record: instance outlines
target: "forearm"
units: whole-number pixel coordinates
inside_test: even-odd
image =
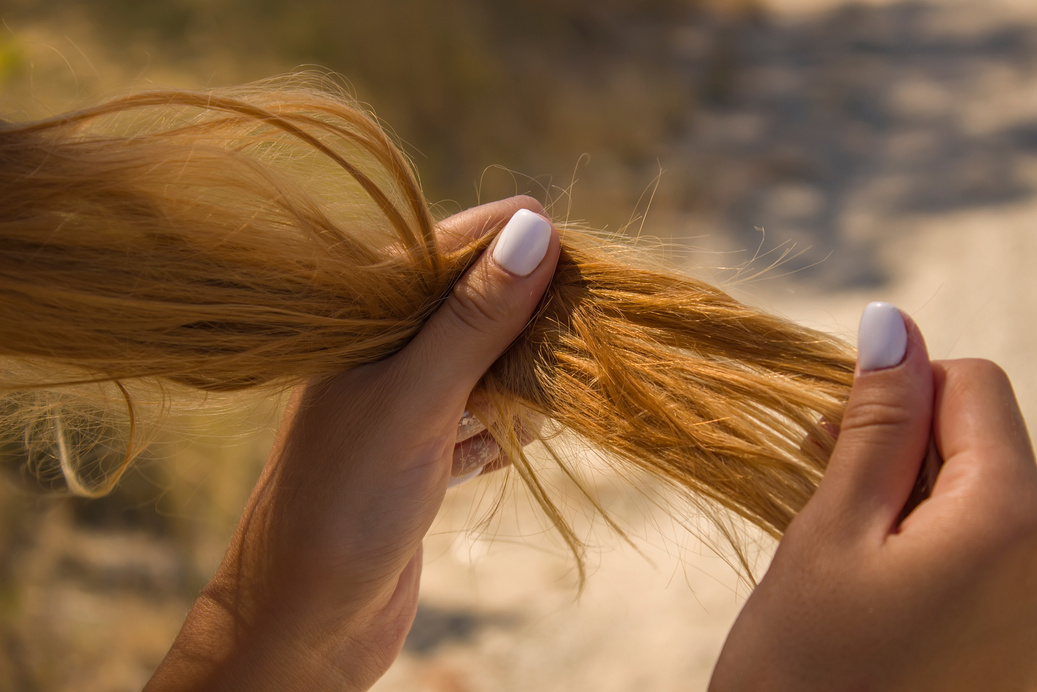
[[[210,584],[192,607],[174,644],[145,689],[149,692],[199,690],[359,690],[368,689],[390,663],[378,659],[377,652],[355,643],[362,640],[364,627],[357,627],[355,622],[339,622],[333,628],[313,620],[273,614],[247,622],[229,606],[227,594]],[[363,614],[357,613],[357,620],[369,620]]]

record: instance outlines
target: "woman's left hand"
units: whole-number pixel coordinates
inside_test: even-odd
[[[416,613],[423,538],[435,518],[448,487],[460,419],[476,382],[524,328],[552,277],[559,253],[558,234],[542,216],[543,208],[532,198],[519,197],[471,209],[447,220],[440,228],[440,238],[472,238],[508,225],[412,342],[393,357],[302,388],[294,397],[273,452],[252,495],[222,565],[192,609],[178,638],[147,689],[367,689],[384,673],[399,653]]]

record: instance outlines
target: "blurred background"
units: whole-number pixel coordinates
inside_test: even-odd
[[[0,8],[0,117],[17,120],[54,114],[133,87],[229,85],[314,66],[335,73],[392,128],[414,159],[428,196],[446,213],[521,191],[542,199],[556,217],[644,237],[685,271],[724,283],[741,299],[852,339],[859,310],[870,299],[892,300],[917,318],[935,357],[983,356],[1001,362],[1012,377],[1029,420],[1037,420],[1037,375],[1030,363],[1037,289],[1037,7],[1029,0],[902,2],[891,0],[528,0],[522,3],[413,0],[6,0]],[[572,514],[592,544],[590,581],[578,598],[573,560],[545,526],[520,488],[505,477],[475,481],[453,492],[427,544],[422,603],[404,654],[376,689],[470,692],[485,690],[704,690],[713,661],[749,587],[687,527],[710,531],[648,482],[633,485],[603,471],[594,475],[597,493],[635,540],[628,546],[573,506]],[[89,501],[28,492],[15,465],[0,468],[0,688],[15,690],[128,690],[140,688],[168,649],[194,597],[215,568],[266,453],[277,416],[273,406],[256,405],[243,420],[202,421],[187,435],[162,439],[110,497]],[[487,520],[486,509],[503,488],[503,510]],[[761,571],[773,546],[759,542]]]

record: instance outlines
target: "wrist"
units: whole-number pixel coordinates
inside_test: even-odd
[[[384,672],[392,660],[383,661],[376,651],[357,643],[364,641],[362,622],[367,620],[363,613],[355,613],[353,617],[337,617],[332,625],[290,608],[262,609],[251,607],[239,610],[237,594],[214,579],[197,599],[172,647],[146,688],[147,692],[167,690],[311,690],[316,689],[367,690]]]

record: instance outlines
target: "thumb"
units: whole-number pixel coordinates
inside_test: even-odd
[[[858,365],[855,381],[828,469],[815,497],[819,503],[831,503],[834,516],[845,518],[855,530],[893,530],[911,493],[927,450],[932,423],[934,390],[933,374],[923,337],[914,322],[904,317],[897,308],[887,303],[870,303],[862,315],[858,338]]]
[[[457,419],[448,409],[453,402],[462,407],[481,377],[519,334],[529,321],[553,275],[560,251],[558,233],[546,218],[528,209],[520,209],[511,217],[492,245],[457,283],[451,294],[409,345],[399,355],[403,361],[399,364],[410,381],[421,382],[420,391],[413,391],[412,403],[429,411],[440,411]]]

